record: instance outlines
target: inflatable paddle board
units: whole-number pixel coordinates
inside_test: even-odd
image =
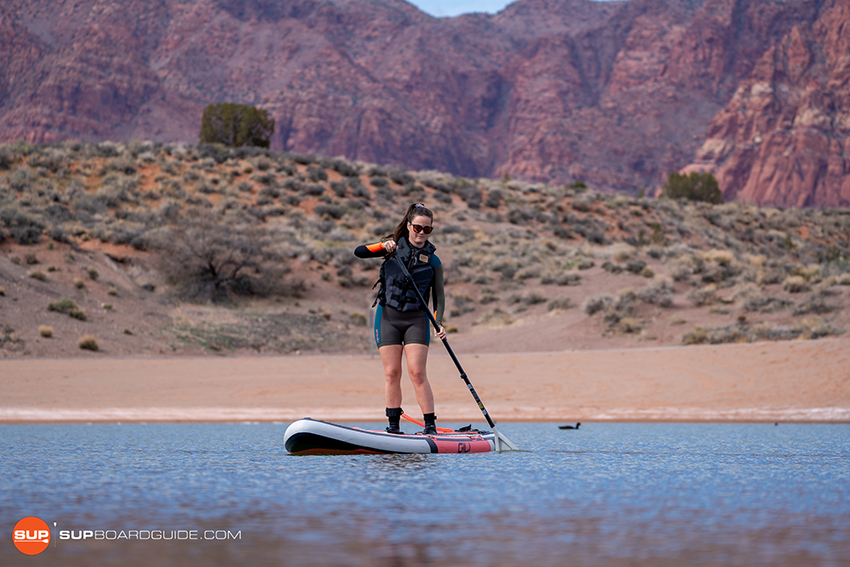
[[[380,454],[477,453],[494,451],[496,441],[494,432],[471,430],[424,435],[420,433],[402,435],[345,426],[307,418],[293,422],[287,429],[284,438],[285,447],[288,452],[298,455],[365,454]]]

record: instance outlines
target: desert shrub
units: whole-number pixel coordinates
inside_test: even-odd
[[[232,103],[222,103],[207,106],[204,110],[199,138],[202,144],[221,144],[232,147],[246,146],[269,147],[270,138],[274,131],[274,119],[269,117],[268,111],[254,108],[250,106]]]
[[[818,283],[822,278],[820,266],[816,265],[812,265],[808,266],[794,266],[791,270],[790,275],[803,277],[808,283]]]
[[[336,196],[341,198],[346,196],[347,191],[347,187],[345,183],[335,181],[330,183],[331,189]]]
[[[571,230],[559,225],[555,225],[552,229],[554,235],[559,238],[566,240],[574,239],[575,235]]]
[[[657,305],[660,307],[670,307],[673,303],[673,283],[666,279],[660,279],[654,283],[641,289],[636,292],[637,298],[646,303]]]
[[[604,245],[608,243],[608,241],[605,236],[604,232],[596,230],[586,232],[585,237],[588,242],[600,245]]]
[[[476,310],[474,299],[467,294],[457,293],[451,295],[454,307],[449,314],[453,317],[458,317]]]
[[[557,285],[562,286],[576,286],[581,285],[581,275],[576,273],[565,273],[556,277],[554,281]]]
[[[362,313],[358,312],[354,312],[349,315],[349,323],[357,327],[367,327],[367,317]]]
[[[735,256],[727,250],[717,249],[712,249],[703,254],[704,259],[707,261],[713,262],[721,266],[727,267],[732,265],[735,260]]]
[[[371,186],[378,188],[385,187],[389,186],[389,181],[384,177],[380,177],[376,176],[369,179]]]
[[[581,212],[590,212],[592,205],[597,201],[597,196],[593,193],[584,193],[574,198],[571,206],[575,210]]]
[[[497,209],[500,207],[503,197],[502,193],[498,188],[489,190],[486,198],[483,204],[487,207]]]
[[[110,160],[108,167],[109,170],[129,175],[135,174],[137,171],[137,164],[132,158],[125,156]]]
[[[67,155],[59,149],[44,148],[38,152],[31,156],[29,160],[29,165],[35,168],[42,167],[54,173],[56,173],[65,166]],[[2,163],[0,163],[0,169],[2,169]]]
[[[52,327],[44,325],[40,325],[38,328],[39,333],[41,337],[48,338],[52,337],[54,332]]]
[[[16,159],[15,154],[9,146],[4,144],[5,145],[0,146],[0,170],[7,170],[15,163]]]
[[[794,302],[782,298],[759,294],[754,294],[746,298],[743,304],[743,308],[747,311],[765,313],[770,313],[788,308],[794,305]]]
[[[810,290],[807,280],[803,277],[798,275],[795,275],[786,277],[782,284],[784,290],[790,293],[799,293],[806,292]]]
[[[605,312],[604,320],[611,327],[617,324],[623,319],[632,315],[634,308],[634,303],[637,298],[636,293],[630,288],[618,292],[614,302],[608,306]]]
[[[463,186],[458,192],[459,196],[464,200],[469,208],[474,209],[479,209],[482,202],[482,193],[479,188],[472,186]]]
[[[588,315],[592,315],[600,311],[606,310],[616,302],[616,297],[610,294],[605,293],[586,297],[581,304],[581,309]]]
[[[182,296],[193,301],[226,301],[234,296],[263,296],[286,293],[282,277],[286,271],[282,256],[277,252],[267,228],[263,225],[239,224],[203,210],[189,211],[184,220],[178,225],[169,227],[157,244],[165,252],[161,255],[164,271]]]
[[[13,238],[16,243],[23,245],[29,245],[39,243],[45,226],[42,222],[24,212],[13,209],[2,209],[0,212],[0,221],[8,233]]]
[[[811,314],[825,314],[834,311],[836,307],[826,302],[823,295],[817,294],[810,298],[806,301],[799,304],[794,308],[793,315],[795,316]]]
[[[572,307],[572,303],[570,297],[560,297],[551,300],[547,306],[547,311],[557,311],[564,310],[568,309]]]
[[[706,305],[710,305],[716,302],[716,286],[712,284],[704,287],[691,290],[686,296],[694,305],[698,307]]]
[[[361,171],[361,167],[357,165],[342,159],[327,159],[323,161],[323,166],[336,171],[346,177],[355,177],[359,175]]]
[[[717,204],[723,203],[723,197],[722,193],[719,189],[717,181],[711,173],[705,172],[693,172],[689,175],[681,174],[674,172],[669,174],[668,179],[663,188],[663,195],[671,199],[678,199],[682,198],[694,201],[702,201]]]
[[[684,345],[705,344],[709,342],[710,332],[708,328],[701,326],[696,326],[690,331],[684,334],[682,338],[682,342]]]
[[[618,274],[623,272],[623,267],[617,264],[615,264],[609,261],[607,261],[602,264],[602,268],[606,271],[613,274]]]
[[[634,317],[623,317],[618,321],[617,326],[617,331],[624,333],[639,333],[643,328],[643,322],[638,319]]]
[[[339,205],[328,205],[320,204],[315,207],[314,211],[317,216],[323,217],[327,216],[327,217],[335,219],[339,219],[343,217],[347,209]]]
[[[44,281],[48,280],[46,275],[43,271],[39,270],[34,270],[28,273],[29,277],[36,279],[40,281]]]
[[[99,276],[99,274],[97,270],[93,268],[90,268],[86,270],[86,271],[88,275],[91,280],[97,280]]]
[[[452,203],[452,199],[451,195],[437,191],[434,194],[434,199],[439,202],[447,205]]]
[[[308,167],[308,174],[309,178],[313,183],[317,183],[321,181],[327,181],[328,177],[327,173],[323,167],[311,163]]]
[[[325,190],[325,186],[322,184],[315,184],[309,183],[303,185],[303,189],[306,194],[313,196],[320,196],[324,194]]]
[[[519,271],[517,278],[522,281],[533,278],[539,277],[541,273],[541,267],[534,265],[536,266],[529,266]]]
[[[520,304],[524,306],[530,306],[546,302],[546,297],[534,292],[527,294],[513,294],[508,300],[508,304],[514,305],[515,304]]]
[[[642,260],[635,260],[626,264],[626,270],[634,274],[641,274],[646,267],[646,262]]]
[[[90,335],[85,335],[79,339],[78,343],[78,347],[83,350],[98,351],[99,347],[97,340],[94,336]]]
[[[86,314],[81,310],[73,300],[66,298],[60,299],[60,301],[48,304],[48,311],[54,311],[66,314],[74,318],[85,321],[87,318]]]
[[[514,317],[500,309],[496,308],[493,312],[485,315],[481,318],[473,323],[475,325],[487,325],[500,327],[503,326],[508,326],[515,322]]]
[[[6,182],[11,190],[20,192],[29,189],[35,181],[35,176],[32,170],[27,167],[18,167],[11,172],[6,178]]]
[[[838,329],[818,319],[799,322],[792,327],[773,326],[762,324],[751,326],[740,320],[734,325],[719,327],[708,327],[698,326],[684,335],[682,340],[683,344],[715,344],[753,342],[761,340],[789,340],[798,338],[807,339],[812,339],[843,334],[843,330]]]
[[[252,175],[250,179],[259,183],[265,185],[269,186],[274,184],[277,180],[276,174],[272,172],[265,172]],[[203,192],[208,192],[210,193],[215,191],[208,189],[205,190],[205,186],[202,186],[198,189]]]
[[[397,169],[389,172],[389,178],[396,183],[403,186],[416,181],[414,177],[406,171]]]
[[[515,275],[518,270],[518,264],[514,261],[507,260],[503,260],[492,267],[492,271],[500,273],[503,280],[507,281],[513,279]]]

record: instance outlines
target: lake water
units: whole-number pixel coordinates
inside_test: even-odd
[[[282,446],[286,424],[154,424],[2,425],[0,433],[0,565],[172,565],[418,566],[603,565],[607,566],[726,565],[850,565],[850,425],[786,424],[585,424],[579,431],[561,431],[556,424],[504,424],[499,428],[525,451],[500,454],[397,456],[290,456]],[[26,516],[39,516],[52,527],[52,543],[42,554],[27,557],[12,546],[11,531],[16,522]],[[130,540],[117,537],[133,530],[181,538],[191,530],[221,539]],[[102,538],[59,540],[60,529],[82,537],[84,530],[102,531]]]

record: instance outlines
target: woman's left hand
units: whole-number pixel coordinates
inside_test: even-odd
[[[441,325],[439,325],[439,330],[434,335],[441,339],[439,340],[444,340],[446,339],[447,335],[445,328]]]

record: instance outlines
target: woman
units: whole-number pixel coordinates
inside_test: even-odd
[[[442,340],[447,336],[441,322],[444,313],[445,301],[442,263],[435,254],[436,247],[427,240],[433,229],[433,213],[421,203],[415,203],[408,208],[403,219],[393,233],[378,243],[358,246],[354,254],[361,258],[385,257],[381,272],[374,331],[385,374],[386,413],[389,423],[386,432],[401,434],[400,419],[402,413],[401,366],[403,353],[406,357],[409,375],[425,422],[424,434],[436,434],[436,420],[433,394],[426,374],[426,364],[430,338],[430,324],[423,306],[396,261],[391,259],[392,253],[404,263],[426,302],[433,288],[435,317],[440,329],[435,335]]]

